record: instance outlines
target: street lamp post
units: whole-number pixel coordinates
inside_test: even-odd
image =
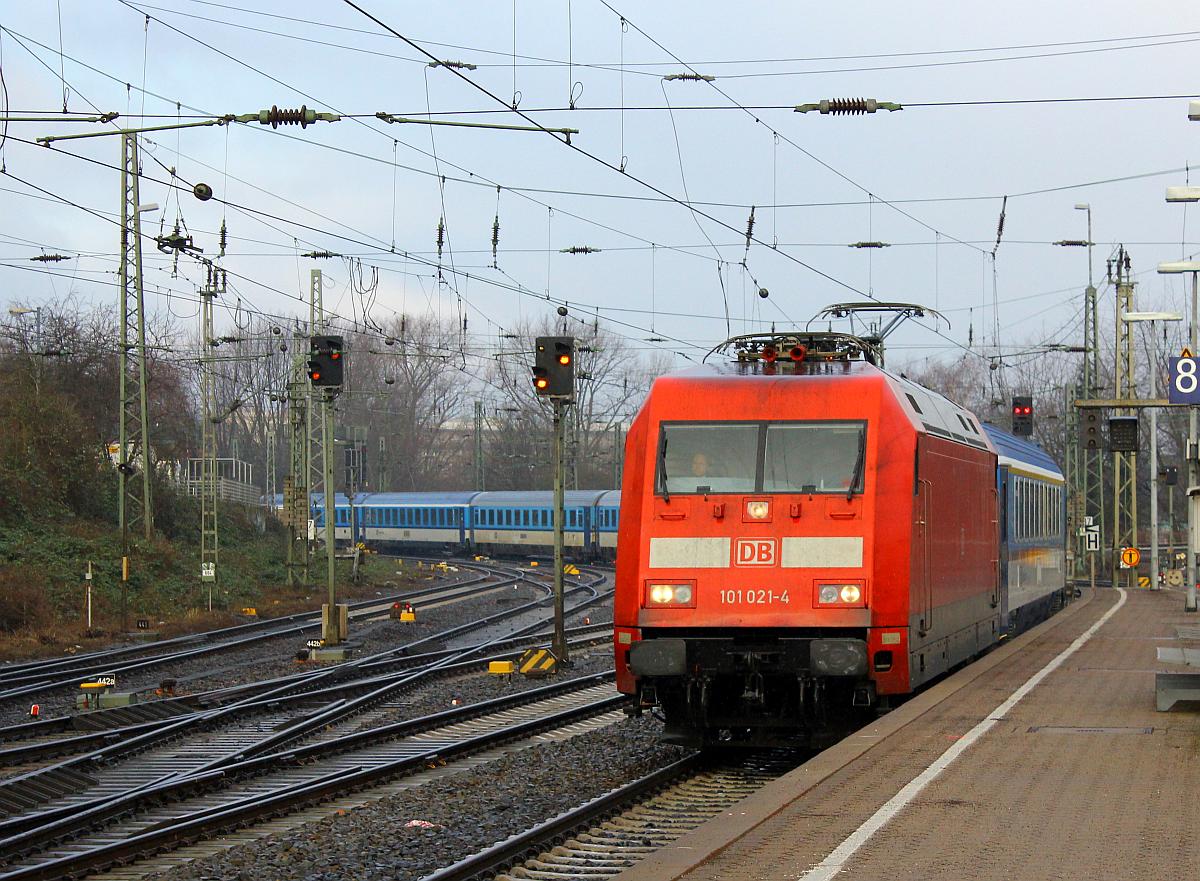
[[[1152,589],[1159,589],[1161,571],[1159,539],[1158,490],[1158,432],[1157,423],[1158,407],[1150,407],[1150,464],[1151,486],[1150,511],[1151,521],[1151,549]],[[1167,312],[1126,312],[1121,317],[1122,321],[1131,322],[1149,321],[1151,329],[1150,366],[1150,399],[1158,398],[1157,382],[1158,374],[1156,321],[1182,321],[1182,314]]]
[[[41,351],[41,307],[10,307],[8,310],[9,314],[15,317],[21,317],[32,313],[35,317],[33,348],[36,354]]]
[[[1197,612],[1197,525],[1200,520],[1200,469],[1198,459],[1198,440],[1197,436],[1198,418],[1196,405],[1189,405],[1189,429],[1187,449],[1188,541],[1187,572],[1188,582],[1184,611]],[[1198,289],[1200,282],[1200,261],[1179,261],[1158,264],[1158,272],[1164,274],[1192,273],[1191,317],[1189,338],[1192,354],[1197,351]]]

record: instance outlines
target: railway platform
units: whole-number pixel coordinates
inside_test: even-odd
[[[1156,712],[1155,671],[1171,669],[1157,662],[1157,647],[1184,646],[1175,627],[1199,623],[1185,612],[1179,592],[1124,591],[1107,588],[1089,592],[1050,620],[1002,646],[620,875],[620,881],[801,879],[815,881],[835,878],[939,881],[1031,879],[1167,879],[1200,877],[1200,711],[1195,704],[1177,704],[1171,712]]]

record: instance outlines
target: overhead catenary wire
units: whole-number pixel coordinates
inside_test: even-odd
[[[1016,44],[945,49],[796,57],[740,59],[694,59],[689,63],[705,65],[755,65],[941,56],[1084,46],[1097,48],[1092,51],[1114,51],[1146,47],[1141,45],[1099,46],[1106,43],[1123,44],[1151,40],[1200,39],[1198,30],[1144,35],[1097,38],[1083,40]],[[583,67],[604,71],[617,71],[625,62],[582,62],[519,54],[516,49],[514,16],[514,45],[511,53],[475,46],[426,40],[420,41],[431,45],[486,55],[504,56],[505,60],[492,63],[478,63],[481,67],[530,67]],[[367,54],[389,55],[359,46],[345,46],[323,42],[308,35],[299,36],[225,20],[184,12],[178,9],[138,3],[146,8],[283,38],[298,39]],[[325,32],[335,30],[378,37],[378,33],[365,29],[202,0],[189,0],[196,4],[284,21],[314,26]],[[660,77],[659,71],[637,69],[670,66],[671,62],[628,62],[629,72],[650,77]],[[1004,59],[978,59],[991,62],[1035,58],[1059,57],[1054,52]],[[423,59],[391,55],[395,59],[418,64],[427,64]],[[850,72],[878,68],[850,68]],[[1175,42],[1165,42],[1151,45],[1175,45]],[[830,71],[804,71],[803,73],[821,73]]]
[[[557,195],[641,202],[672,203],[672,198],[632,194],[594,192],[556,188],[501,185],[506,190],[515,194]],[[1081,182],[1008,194],[1011,199],[1155,177],[1175,175],[1186,171],[1186,166]],[[306,139],[282,130],[254,129],[262,134],[294,140],[314,148],[332,151],[370,161],[393,165],[389,160],[346,148]],[[922,204],[947,202],[1000,200],[1003,194],[975,194],[971,195],[921,197],[888,200],[889,204]],[[866,199],[784,203],[774,206],[779,209],[805,209],[823,207],[842,207],[868,204]],[[446,181],[469,186],[494,187],[496,183],[478,175],[462,178],[445,175]],[[724,207],[748,210],[752,203],[709,200],[692,200],[692,204],[704,207]],[[125,81],[67,54],[66,59],[123,86],[128,85]],[[6,32],[15,38],[19,37],[51,52],[55,50],[25,35],[20,34],[1,24],[0,33]],[[435,176],[435,172],[399,163],[398,168],[417,174]],[[714,106],[694,109],[743,110],[757,108],[747,105]],[[492,110],[446,111],[447,114],[462,113],[504,114],[507,110]],[[197,112],[191,118],[212,118],[214,114],[203,112],[186,104],[182,105]],[[146,94],[172,104],[178,102],[148,89]],[[375,112],[356,114],[342,114],[350,118],[375,117]],[[146,118],[176,118],[176,114],[147,114]],[[1162,98],[1193,97],[1184,95],[1176,96],[1147,96],[1146,100]],[[421,116],[425,111],[413,111],[404,115]],[[674,110],[689,109],[687,105],[674,105]],[[540,110],[522,108],[525,112],[534,113]],[[793,105],[777,105],[790,111]],[[1094,100],[1085,98],[1064,100]],[[41,111],[12,111],[17,112],[45,112]]]
[[[768,125],[752,112],[745,108],[712,79],[702,80],[711,88],[732,104],[739,107],[757,124],[780,137],[788,144],[810,159],[856,188],[884,203],[898,213],[926,228],[935,231],[932,226],[905,210],[882,198],[835,167],[790,138]],[[690,73],[699,73],[637,24],[631,22],[632,26],[646,39],[680,63],[685,65]],[[626,18],[606,0],[600,0],[601,5],[624,20]],[[973,247],[957,237],[947,233],[942,233],[951,240],[969,247]],[[349,4],[352,0],[343,0]]]

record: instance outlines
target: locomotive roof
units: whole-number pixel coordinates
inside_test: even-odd
[[[981,449],[992,450],[992,446],[978,419],[973,414],[942,395],[898,374],[892,373],[862,360],[854,360],[829,362],[808,360],[797,365],[789,361],[776,362],[772,368],[758,360],[707,363],[669,374],[668,378],[693,379],[728,379],[735,380],[758,377],[781,381],[814,376],[875,376],[888,383],[903,406],[911,410],[927,432]]]

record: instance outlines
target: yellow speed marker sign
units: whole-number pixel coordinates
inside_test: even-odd
[[[1121,554],[1121,564],[1122,568],[1136,568],[1140,562],[1141,556],[1139,549],[1135,547],[1127,547],[1122,549]]]

